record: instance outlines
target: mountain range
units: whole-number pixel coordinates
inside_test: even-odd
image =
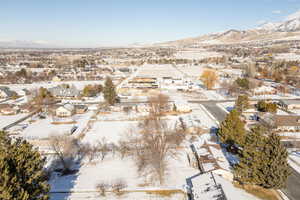
[[[271,22],[265,23],[256,28],[247,30],[240,30],[232,29],[222,32],[218,33],[208,34],[196,37],[181,39],[182,40],[171,41],[158,44],[161,45],[181,46],[184,45],[206,45],[223,44],[227,44],[249,42],[253,42],[277,40],[300,40],[300,12],[298,12],[292,15],[291,15],[284,20],[280,22]]]

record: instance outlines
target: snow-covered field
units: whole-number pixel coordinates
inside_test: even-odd
[[[100,81],[70,81],[52,82],[42,82],[30,84],[10,84],[9,87],[12,90],[17,92],[18,93],[22,93],[22,89],[26,89],[30,90],[37,89],[41,87],[47,88],[51,88],[62,84],[67,84],[74,85],[77,89],[81,90],[83,89],[85,85],[92,84],[102,84],[105,82],[102,80],[98,80]],[[8,86],[6,85],[0,85],[1,86]]]
[[[75,115],[75,116],[71,118],[75,121],[75,123],[69,124],[52,124],[53,121],[51,117],[47,117],[46,119],[36,119],[33,123],[29,123],[28,126],[21,134],[24,138],[31,139],[44,139],[48,138],[51,134],[70,134],[72,127],[77,126],[78,126],[77,130],[72,134],[74,135],[79,134],[86,126],[89,120],[93,113],[94,112],[87,112],[87,113],[79,115]]]
[[[187,50],[185,51],[180,51],[175,54],[175,57],[179,59],[201,59],[215,57],[222,57],[223,55],[219,53],[215,52],[208,51],[202,50],[203,51],[196,50],[198,51],[192,50]]]
[[[191,77],[193,77],[197,79],[200,77],[203,71],[203,68],[204,66],[186,65],[180,65],[175,67],[177,68],[177,69],[183,72],[187,75]]]
[[[147,64],[142,66],[138,69],[138,71],[136,75],[138,77],[154,77],[158,78],[167,77],[178,78],[182,78],[183,76],[182,72],[181,72],[175,68],[170,64],[157,65],[151,64]]]
[[[95,122],[94,122],[92,127],[91,130],[86,133],[84,138],[83,138],[82,142],[91,144],[95,143],[99,141],[103,138],[105,138],[107,142],[112,143],[110,142],[117,144],[120,139],[124,136],[126,136],[126,134],[129,130],[130,128],[134,127],[138,123],[134,121],[97,121]]]
[[[25,114],[9,115],[0,115],[0,129],[1,129],[10,124],[26,116],[27,114],[23,113]]]

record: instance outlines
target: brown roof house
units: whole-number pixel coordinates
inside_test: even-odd
[[[300,132],[300,115],[278,115],[269,113],[265,113],[259,117],[259,121],[264,125],[268,127],[273,128],[278,131],[291,131]]]

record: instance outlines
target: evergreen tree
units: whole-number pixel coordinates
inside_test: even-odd
[[[259,168],[261,160],[262,152],[265,138],[262,133],[263,133],[263,127],[259,126],[252,129],[251,132],[247,133],[243,149],[239,151],[239,162],[235,167],[235,173],[236,179],[240,182],[244,184],[261,184],[259,181],[261,180],[260,175]]]
[[[256,106],[258,111],[263,112],[267,112],[276,113],[277,111],[277,105],[274,103],[268,103],[263,100],[260,100],[257,104]]]
[[[261,126],[259,126],[251,130],[251,132],[247,134],[244,147],[241,151],[239,155],[239,162],[235,168],[235,175],[237,180],[244,184],[254,184],[262,187],[267,188],[279,189],[285,186],[287,178],[290,174],[289,167],[287,161],[287,157],[288,155],[286,150],[280,142],[280,137],[273,133],[269,133],[267,129]]]
[[[228,114],[226,118],[221,124],[218,130],[218,136],[219,136],[222,143],[227,144],[228,144],[230,148],[231,148],[235,145],[243,146],[246,132],[245,128],[245,124],[240,118],[240,113],[236,110],[234,109]]]
[[[117,95],[115,89],[115,87],[110,77],[107,77],[105,82],[104,91],[103,89],[104,97],[104,98],[108,104],[113,105],[116,103],[117,99]]]
[[[34,150],[31,144],[25,141],[18,139],[16,141],[12,141],[9,137],[6,136],[4,132],[0,132],[0,200],[45,200],[49,199],[48,193],[49,191],[49,187],[43,168],[46,159],[42,159],[38,151]]]
[[[265,144],[263,149],[262,151],[260,172],[261,174],[261,186],[265,187],[266,188],[270,188],[279,189],[285,187],[287,179],[290,174],[290,172],[287,160],[288,154],[285,147],[280,143],[280,139],[279,136],[274,133],[271,133],[267,139],[265,140]]]
[[[235,103],[235,109],[239,112],[241,113],[250,107],[249,101],[249,97],[246,95],[242,95],[238,96],[238,97]]]

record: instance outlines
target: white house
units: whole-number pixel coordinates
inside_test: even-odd
[[[59,106],[55,111],[56,116],[61,117],[68,117],[72,116],[75,112],[75,108],[74,105],[70,104],[66,104],[62,106]]]

